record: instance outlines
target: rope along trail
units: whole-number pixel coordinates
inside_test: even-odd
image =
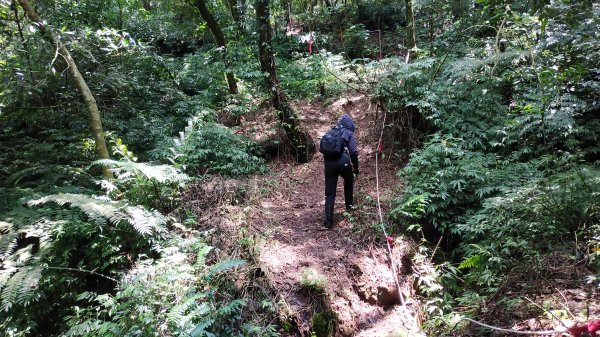
[[[391,249],[390,240],[388,240],[388,235],[385,228],[383,218],[381,207],[380,199],[379,182],[379,175],[378,162],[379,154],[382,149],[382,143],[383,135],[385,128],[386,115],[387,115],[386,111],[382,109],[383,113],[383,119],[381,131],[376,151],[375,158],[375,168],[376,184],[377,206],[379,218],[379,224],[382,230],[390,259],[391,266],[400,301],[402,306],[405,306],[405,301],[401,290],[397,272],[395,260]]]
[[[394,279],[397,289],[399,298],[402,306],[405,306],[405,301],[401,290],[396,267],[396,263],[393,255],[390,243],[389,237],[385,228],[383,218],[381,207],[380,197],[379,182],[379,166],[378,168],[379,155],[382,150],[383,134],[384,134],[387,112],[382,105],[377,105],[381,107],[383,114],[383,118],[381,130],[375,153],[375,166],[376,184],[377,206],[379,218],[379,224],[381,228],[384,235],[384,239],[386,243],[392,271]],[[408,65],[410,53],[408,51],[404,62]]]

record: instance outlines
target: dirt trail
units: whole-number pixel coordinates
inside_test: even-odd
[[[338,183],[335,212],[336,225],[333,230],[319,231],[323,217],[324,199],[323,162],[318,152],[308,164],[294,165],[273,164],[277,177],[265,177],[262,184],[276,185],[276,189],[269,196],[261,198],[249,217],[251,231],[261,238],[257,260],[261,268],[285,303],[290,316],[303,336],[309,336],[315,312],[333,311],[337,317],[335,336],[401,336],[400,331],[406,331],[409,336],[417,336],[417,331],[414,307],[410,303],[404,307],[400,306],[387,252],[379,231],[376,205],[375,166],[374,150],[381,122],[376,120],[375,105],[371,106],[363,95],[346,97],[326,107],[315,104],[296,104],[295,108],[300,113],[303,125],[317,141],[332,126],[343,111],[350,113],[356,123],[361,175],[355,183],[355,204],[360,208],[350,216],[343,215],[344,208],[342,178]],[[393,191],[400,190],[400,181],[394,176],[399,166],[387,157],[379,165],[382,207],[388,208]],[[409,243],[397,239],[394,250],[394,259],[398,266],[399,278],[404,295],[410,295],[410,272]]]

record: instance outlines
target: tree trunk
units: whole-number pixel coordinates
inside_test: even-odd
[[[18,8],[16,4],[13,0],[11,7],[13,7],[14,17],[15,15],[15,21],[17,25],[19,37],[23,46],[23,50],[25,54],[26,62],[26,66],[28,70],[30,79],[32,84],[36,81],[35,76],[31,68],[33,64],[31,60],[29,48],[28,44],[23,34],[23,29],[19,17]]]
[[[227,0],[226,3],[232,17],[232,18],[236,24],[239,24],[240,18],[239,5],[238,7],[237,0]]]
[[[287,31],[291,32],[293,29],[293,25],[291,13],[292,9],[292,2],[291,0],[287,0],[285,4],[286,5],[285,14],[285,19],[287,23],[288,27]]]
[[[289,104],[285,95],[280,87],[276,73],[276,66],[272,48],[270,18],[269,6],[270,0],[256,0],[255,6],[257,26],[259,37],[259,59],[262,71],[267,73],[266,82],[267,87],[272,95],[271,99],[273,106],[278,112],[279,120],[288,138],[291,147],[291,151],[297,161],[303,163],[308,162],[315,150],[315,143],[306,130],[300,128],[298,117]]]
[[[60,55],[64,58],[68,65],[68,69],[73,79],[78,90],[82,96],[85,103],[89,111],[89,118],[90,126],[95,140],[96,148],[100,159],[109,159],[109,154],[104,137],[102,124],[99,110],[96,102],[87,84],[78,69],[76,64],[65,46],[54,34],[51,29],[47,27],[29,3],[28,0],[19,0],[28,17],[33,21],[43,34],[52,44],[56,46]],[[112,178],[112,173],[107,167],[103,167],[103,173],[105,177]]]
[[[415,21],[413,7],[412,0],[405,0],[406,8],[407,35],[406,40],[407,49],[411,49],[416,47],[416,42]]]
[[[225,37],[218,24],[208,9],[205,0],[196,0],[196,5],[202,17],[205,21],[214,37],[216,42],[219,47],[223,48],[223,60],[226,68],[229,68],[229,63],[227,59],[226,44]],[[235,94],[238,92],[237,83],[232,72],[226,69],[226,77],[228,88],[230,94]]]

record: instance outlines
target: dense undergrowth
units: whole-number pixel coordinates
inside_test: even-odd
[[[16,2],[0,0],[0,328],[8,336],[269,336],[278,334],[276,308],[258,289],[251,297],[230,278],[252,278],[252,266],[241,260],[224,258],[195,231],[198,219],[183,207],[180,195],[187,185],[207,182],[213,174],[235,177],[266,171],[265,156],[257,144],[239,133],[236,126],[249,114],[263,110],[269,95],[259,66],[252,5],[237,4],[238,20],[224,2],[208,2],[229,40],[226,50],[215,46],[211,32],[190,1],[35,1],[36,8],[70,50],[99,104],[112,159],[97,161],[83,102],[68,73],[66,62],[27,19]],[[598,285],[600,224],[599,111],[600,54],[598,46],[600,7],[579,2],[430,1],[416,1],[418,47],[405,65],[403,40],[397,38],[406,32],[404,2],[383,0],[311,6],[301,1],[273,2],[274,46],[281,88],[293,99],[311,100],[328,99],[350,88],[370,91],[388,113],[397,157],[408,159],[400,174],[405,184],[391,214],[398,231],[414,232],[425,241],[415,259],[425,261],[435,252],[436,266],[422,271],[418,283],[427,316],[426,329],[433,334],[447,333],[454,325],[452,313],[477,316],[485,300],[507,290],[507,280],[525,274],[545,275],[545,255],[561,250],[567,264],[581,264],[588,282]],[[294,21],[305,26],[295,35],[285,35],[286,11],[298,6]],[[223,73],[234,72],[239,93],[229,95]],[[115,179],[100,179],[101,166],[111,167]],[[515,297],[504,301],[507,308],[521,299]],[[529,291],[532,284],[508,285]],[[441,237],[441,250],[429,251]]]
[[[420,288],[429,299],[426,309],[431,320],[425,325],[435,331],[449,333],[455,324],[453,316],[443,316],[458,307],[461,314],[478,315],[488,298],[502,296],[507,307],[524,301],[523,297],[509,293],[536,292],[535,287],[551,276],[543,259],[550,253],[562,251],[563,265],[579,265],[583,273],[579,282],[597,284],[600,276],[596,237],[599,233],[600,210],[599,101],[598,95],[600,54],[597,47],[598,7],[591,9],[580,3],[557,3],[537,10],[521,11],[496,6],[496,16],[466,30],[465,22],[454,23],[439,42],[453,41],[451,45],[431,45],[439,56],[433,58],[426,55],[408,65],[400,65],[379,88],[400,121],[408,121],[418,115],[427,121],[422,133],[404,134],[422,140],[422,144],[412,152],[406,166],[399,173],[405,183],[404,194],[397,200],[393,215],[405,230],[421,232],[432,243],[439,241],[446,261],[423,277]],[[486,31],[491,26],[496,27],[499,19],[503,24],[495,31]],[[575,318],[585,320],[585,313],[581,312]],[[523,284],[515,280],[531,280]]]
[[[212,45],[212,38],[192,5],[175,2],[154,3],[151,10],[142,10],[136,2],[82,2],[76,7],[71,1],[37,2],[36,8],[66,42],[100,106],[112,160],[95,161],[95,145],[89,134],[83,106],[64,63],[14,3],[1,1],[0,16],[7,33],[0,38],[2,86],[0,90],[0,327],[7,336],[160,336],[169,335],[202,336],[267,336],[276,334],[270,302],[250,301],[230,280],[230,273],[246,277],[245,261],[222,258],[193,230],[197,220],[182,208],[180,192],[198,179],[207,180],[212,175],[240,176],[267,169],[255,143],[220,123],[238,119],[267,97],[262,88],[262,75],[255,59],[255,42],[245,34],[229,48],[241,86],[238,95],[228,95],[222,73],[221,51]],[[309,87],[327,86],[329,93],[333,79],[325,75],[315,59],[299,57],[281,63],[282,84],[295,95],[318,97]],[[110,167],[115,177],[111,180],[101,180],[98,175],[102,166]],[[292,77],[306,70],[306,61],[312,70],[299,81]]]

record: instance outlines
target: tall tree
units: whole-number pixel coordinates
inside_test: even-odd
[[[224,63],[226,68],[229,68],[229,63],[227,59],[226,45],[226,41],[225,36],[207,6],[205,0],[196,0],[196,5],[202,17],[205,21],[210,30],[214,37],[216,42],[219,47],[223,48],[223,57]],[[238,92],[237,83],[233,74],[230,70],[226,70],[226,78],[230,95],[231,94],[235,94]]]
[[[271,0],[256,0],[255,4],[257,27],[259,38],[259,58],[261,69],[268,74],[266,78],[266,84],[271,94],[271,99],[273,106],[278,112],[278,116],[290,143],[292,153],[298,162],[304,163],[309,161],[316,148],[314,140],[310,136],[307,131],[301,128],[298,117],[289,104],[285,95],[280,87],[276,72],[276,65],[273,53],[272,45],[269,4]]]
[[[95,99],[92,94],[90,89],[79,71],[77,66],[71,55],[65,45],[59,40],[53,32],[38,15],[30,4],[28,0],[19,0],[19,2],[30,19],[39,29],[47,40],[57,47],[57,52],[63,57],[67,64],[69,72],[89,111],[89,121],[95,142],[97,152],[100,159],[109,159],[109,154],[103,133],[103,129],[99,110]],[[107,167],[103,167],[103,173],[105,177],[112,178],[112,173]]]
[[[416,48],[416,33],[415,20],[412,0],[405,0],[407,29],[406,44],[408,49]]]
[[[238,24],[240,20],[240,16],[239,7],[241,6],[238,6],[237,0],[226,0],[225,3],[229,10],[232,18],[236,24]]]

